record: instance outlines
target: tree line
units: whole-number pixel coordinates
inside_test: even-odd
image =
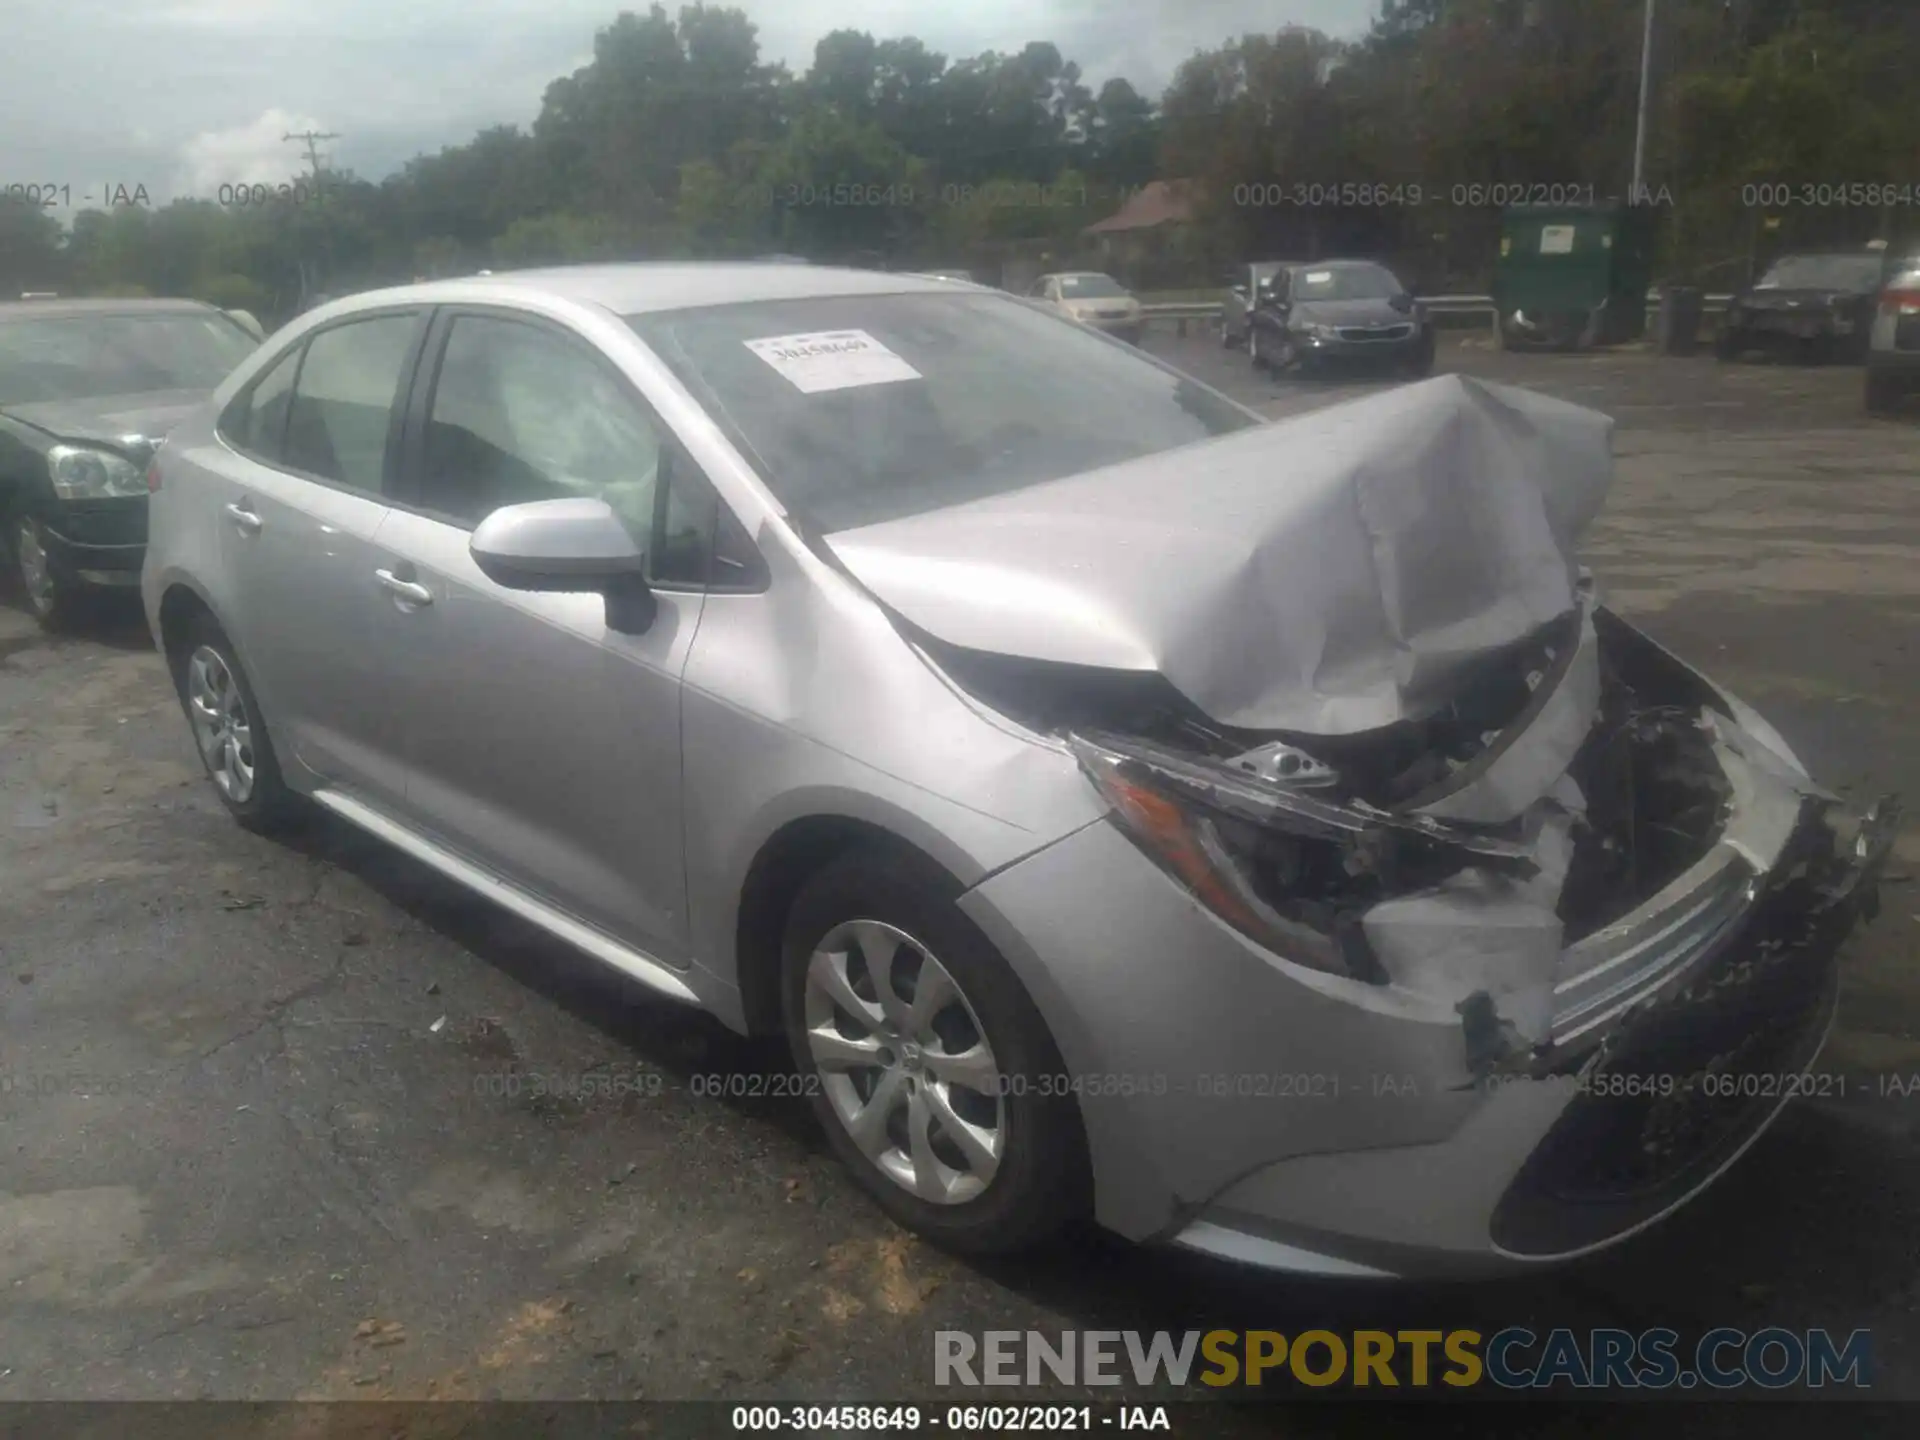
[[[1198,215],[1172,239],[1103,257],[1135,285],[1210,285],[1231,262],[1266,255],[1372,254],[1396,260],[1419,284],[1484,288],[1496,250],[1501,204],[1524,195],[1619,197],[1659,209],[1663,275],[1712,284],[1784,245],[1896,240],[1920,230],[1920,7],[1903,0],[1661,0],[1644,191],[1630,195],[1645,0],[1382,0],[1381,14],[1357,42],[1294,26],[1193,53],[1157,98],[1116,76],[1095,89],[1054,43],[952,60],[915,40],[840,30],[822,37],[804,74],[762,60],[755,25],[739,10],[704,3],[620,14],[596,35],[590,63],[550,84],[531,126],[496,126],[375,182],[332,167],[295,185],[78,212],[66,228],[24,194],[0,197],[0,291],[191,295],[281,319],[320,292],[479,269],[606,259],[788,254],[888,267],[966,266],[990,281],[1013,255],[1064,265],[1102,259],[1082,233],[1153,179],[1192,179]]]

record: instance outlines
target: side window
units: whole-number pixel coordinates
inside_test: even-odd
[[[651,550],[664,452],[659,429],[613,374],[584,347],[537,326],[484,316],[459,316],[451,325],[439,369],[424,439],[421,506],[469,526],[502,506],[563,497],[595,496],[609,503],[643,547]],[[682,514],[668,506],[667,525],[681,525]]]
[[[274,364],[229,406],[218,425],[221,436],[242,453],[269,463],[279,463],[301,347],[295,347]]]
[[[297,380],[286,431],[285,460],[290,467],[372,494],[382,491],[391,411],[417,326],[416,316],[404,313],[349,322],[317,333],[309,342]]]

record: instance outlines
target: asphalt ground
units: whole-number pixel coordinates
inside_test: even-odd
[[[800,1101],[708,1093],[782,1067],[780,1051],[665,1003],[376,843],[328,822],[293,844],[256,839],[231,824],[201,777],[184,722],[133,606],[107,607],[83,636],[42,638],[15,605],[0,609],[0,1077],[0,1399],[376,1398],[953,1400],[933,1386],[934,1331],[1592,1327],[1871,1329],[1876,1397],[1920,1396],[1920,1148],[1920,1031],[1918,829],[1900,836],[1880,921],[1849,944],[1840,1025],[1819,1067],[1850,1078],[1847,1098],[1795,1104],[1731,1173],[1679,1217],[1567,1270],[1491,1284],[1389,1288],[1296,1281],[1086,1235],[1004,1266],[959,1262],[891,1227],[842,1175]],[[1581,400],[1618,416],[1619,480],[1588,557],[1613,604],[1757,704],[1829,784],[1855,795],[1920,787],[1920,426],[1863,418],[1859,370],[1736,366],[1650,355],[1519,356],[1449,341],[1440,365]],[[1273,382],[1200,335],[1151,339],[1158,353],[1278,415],[1342,399],[1384,382]],[[1337,1429],[1340,1406],[1287,1405],[1286,1434]]]

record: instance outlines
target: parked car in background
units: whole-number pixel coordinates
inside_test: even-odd
[[[146,465],[173,423],[206,397],[258,343],[238,321],[213,307],[188,300],[46,300],[0,305],[0,546],[30,610],[43,625],[57,626],[88,587],[137,585],[146,540]]]
[[[1264,282],[1287,263],[1283,261],[1262,261],[1239,266],[1230,274],[1221,309],[1221,342],[1224,347],[1231,348],[1244,345],[1248,337],[1250,317]]]
[[[1716,340],[1716,356],[1728,362],[1752,350],[1765,350],[1813,363],[1835,360],[1859,361],[1867,351],[1877,300],[1884,276],[1884,256],[1875,250],[1791,253],[1773,262],[1756,283],[1736,294],[1730,301]]]
[[[1612,480],[1610,419],[1548,395],[1445,376],[1275,423],[1148,356],[989,290],[851,269],[749,265],[587,266],[360,294],[284,329],[172,435],[157,457],[143,601],[216,794],[241,824],[263,828],[315,804],[652,988],[747,1033],[781,1035],[832,1150],[895,1220],[960,1250],[1033,1247],[1087,1213],[1117,1233],[1281,1269],[1352,1277],[1526,1270],[1620,1241],[1692,1199],[1774,1119],[1832,1019],[1836,946],[1871,903],[1899,818],[1822,791],[1767,722],[1599,603],[1579,566],[1579,541]]]
[[[1886,279],[1874,313],[1866,362],[1865,397],[1867,410],[1878,414],[1894,410],[1904,397],[1920,387],[1920,248],[1891,259],[1885,270]]]
[[[1144,313],[1140,302],[1116,280],[1106,274],[1094,272],[1072,272],[1042,275],[1030,287],[1028,294],[1077,322],[1135,344],[1139,343],[1144,327]]]
[[[1262,280],[1249,325],[1247,348],[1251,365],[1277,375],[1296,370],[1311,372],[1338,365],[1395,367],[1412,376],[1430,373],[1435,357],[1436,339],[1429,317],[1400,280],[1384,266],[1364,259],[1285,263]]]

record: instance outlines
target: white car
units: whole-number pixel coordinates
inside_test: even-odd
[[[1040,300],[1074,320],[1135,344],[1139,343],[1144,323],[1144,313],[1140,302],[1113,278],[1099,272],[1072,272],[1042,275],[1028,291],[1029,297]]]

